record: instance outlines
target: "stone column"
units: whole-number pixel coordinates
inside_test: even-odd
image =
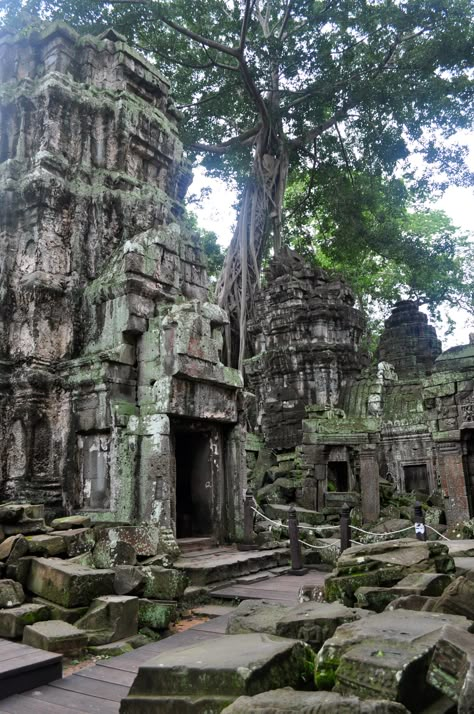
[[[461,446],[460,442],[456,442],[452,441],[439,443],[437,448],[438,456],[438,465],[445,505],[446,518],[448,525],[470,518],[469,504],[466,486],[466,480],[463,465]]]
[[[380,513],[379,469],[376,454],[376,448],[373,444],[364,447],[360,454],[360,473],[361,501],[363,521],[368,522],[376,521],[379,517]]]

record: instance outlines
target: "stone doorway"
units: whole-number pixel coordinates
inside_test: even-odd
[[[339,492],[347,492],[349,489],[349,474],[348,463],[345,461],[328,461],[328,485],[332,484],[328,489]]]
[[[469,429],[462,432],[463,467],[464,471],[466,486],[466,490],[469,507],[470,518],[474,516],[474,429]]]
[[[212,450],[211,446],[212,436],[211,431],[197,427],[186,429],[180,426],[175,429],[174,437],[176,469],[176,535],[177,539],[210,537],[214,534],[215,482],[215,471],[211,458]]]

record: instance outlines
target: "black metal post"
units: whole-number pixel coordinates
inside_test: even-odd
[[[289,573],[293,575],[298,575],[298,576],[306,574],[309,571],[303,567],[303,561],[299,539],[298,530],[298,523],[296,511],[294,505],[291,505],[288,514],[288,527],[290,544],[291,566]]]
[[[425,524],[425,519],[421,503],[417,500],[414,507],[415,535],[418,540],[425,541],[427,540],[427,536]]]
[[[244,538],[242,543],[238,544],[238,550],[243,551],[255,549],[254,540],[254,533],[253,529],[254,521],[254,514],[253,510],[254,504],[254,498],[252,490],[248,488],[245,495],[244,502]]]
[[[340,541],[341,539],[340,549],[341,553],[345,550],[351,547],[351,524],[350,517],[351,507],[346,503],[344,503],[341,510],[340,519]]]

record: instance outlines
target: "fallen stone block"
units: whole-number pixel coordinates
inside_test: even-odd
[[[88,528],[79,528],[63,531],[55,531],[53,535],[63,537],[66,547],[66,552],[69,559],[89,552],[93,550],[95,545],[95,539],[93,530]]]
[[[33,558],[31,560],[30,570],[27,581],[27,588],[33,593],[65,607],[77,607],[90,604],[94,598],[112,593],[113,589],[114,574],[113,570],[104,569],[96,570],[75,564],[67,563],[58,559]]]
[[[471,714],[474,710],[474,636],[448,624],[443,629],[436,645],[428,671],[427,679],[433,686],[457,703],[457,714]]]
[[[396,642],[389,640],[368,640],[352,647],[342,655],[336,674],[336,684],[334,690],[340,694],[358,696],[363,699],[384,698],[403,704],[413,714],[423,711],[428,706],[438,699],[440,693],[425,680],[435,643],[431,638],[415,638],[410,642]]]
[[[39,519],[44,519],[44,505],[40,504],[36,505],[30,504],[25,504],[5,503],[0,505],[0,523],[5,524],[9,524],[16,523],[24,518]]]
[[[434,606],[432,611],[462,615],[469,619],[474,620],[474,570],[465,575],[455,579],[443,592]]]
[[[12,564],[8,564],[5,569],[6,577],[21,583],[23,587],[26,587],[26,584],[29,572],[31,562],[31,558],[28,556],[19,558],[16,562]]]
[[[28,536],[26,539],[28,547],[28,552],[30,555],[41,556],[47,556],[52,557],[66,553],[67,551],[66,543],[60,535],[40,534],[41,535]]]
[[[2,527],[6,536],[9,536],[19,534],[27,535],[45,533],[49,530],[48,529],[43,518],[36,518],[34,519],[27,518],[14,523],[4,523]]]
[[[138,625],[139,629],[146,627],[156,631],[161,631],[167,629],[171,622],[175,621],[177,617],[177,603],[172,601],[162,601],[139,598]]]
[[[408,575],[415,573],[454,573],[455,567],[454,562],[448,552],[447,546],[438,542],[424,542],[407,538],[385,542],[354,546],[344,551],[338,560],[335,574],[325,580],[325,593],[327,601],[339,600],[351,607],[355,600],[355,593],[359,587],[392,587]]]
[[[49,619],[56,620],[61,620],[73,624],[88,611],[88,607],[87,606],[72,608],[67,608],[40,597],[36,596],[31,599],[34,603],[45,606],[49,609],[50,617]]]
[[[391,588],[373,587],[360,587],[355,592],[356,606],[359,608],[364,608],[379,613],[385,610],[386,607],[394,600],[400,597],[400,593]]]
[[[453,576],[443,573],[428,573],[412,573],[408,575],[400,581],[394,586],[393,590],[397,591],[401,595],[407,595],[412,594],[432,597],[436,597],[440,596],[453,580]]]
[[[96,568],[110,568],[122,565],[134,565],[136,562],[136,553],[134,547],[125,541],[115,540],[110,540],[102,539],[96,543],[93,553],[93,561]]]
[[[144,557],[149,557],[157,554],[160,541],[160,528],[157,526],[144,524],[137,526],[121,526],[110,528],[103,528],[97,529],[97,542],[99,543],[103,540],[113,541],[117,542],[120,541],[125,542],[132,546],[137,556]]]
[[[267,691],[252,697],[243,696],[237,699],[228,707],[223,710],[222,714],[319,714],[409,714],[409,712],[403,705],[385,700],[371,700],[365,701],[353,696],[342,696],[338,693],[321,691],[317,692],[297,691],[289,687]]]
[[[89,645],[100,645],[126,638],[137,634],[138,626],[138,598],[127,596],[109,595],[95,599],[86,614],[75,623],[77,627],[87,632]]]
[[[0,637],[9,638],[17,638],[21,637],[25,626],[41,621],[48,620],[50,615],[48,608],[41,605],[25,603],[19,606],[7,609],[0,609]]]
[[[416,595],[408,595],[406,596],[400,596],[393,600],[387,605],[386,610],[406,609],[406,610],[431,612],[438,600],[438,598]]]
[[[292,639],[300,639],[311,645],[313,649],[318,650],[326,639],[332,636],[339,625],[368,616],[369,613],[354,608],[350,609],[338,603],[328,603],[308,602],[294,606],[255,600],[245,600],[230,615],[227,626],[227,634],[242,634],[252,632],[262,632]]]
[[[145,577],[140,568],[130,565],[121,565],[115,567],[114,591],[118,595],[137,595],[144,591]]]
[[[140,569],[145,579],[143,591],[144,598],[153,598],[161,600],[179,600],[183,595],[186,587],[188,583],[188,579],[184,571],[176,569],[166,568],[158,566],[144,566]]]
[[[73,625],[57,620],[50,620],[45,622],[39,622],[25,627],[23,633],[23,643],[36,648],[67,655],[77,655],[82,653],[87,645],[87,634]]]
[[[91,519],[87,516],[75,515],[73,516],[69,516],[57,518],[52,521],[50,525],[55,531],[58,530],[60,531],[78,528],[89,528],[91,524]]]
[[[9,608],[21,605],[25,599],[23,588],[21,584],[9,579],[0,580],[0,608]]]
[[[264,634],[247,634],[221,637],[163,653],[141,665],[135,680],[128,695],[121,703],[120,714],[133,714],[175,712],[217,713],[239,696],[256,694],[281,685],[298,686],[308,681],[312,667],[313,654],[311,648],[303,643]]]
[[[28,544],[23,535],[19,534],[17,535],[7,537],[0,545],[0,560],[12,563],[16,562],[21,557],[25,556],[28,552]]]
[[[317,657],[315,672],[315,680],[318,689],[331,689],[336,682],[337,672],[343,656],[347,652],[353,647],[365,642],[369,642],[377,649],[379,645],[386,642],[407,645],[422,639],[426,641],[431,647],[435,645],[443,625],[452,624],[458,626],[465,631],[470,631],[474,624],[463,617],[438,613],[424,612],[413,612],[402,610],[388,611],[342,625],[336,630],[334,635],[324,643]]]

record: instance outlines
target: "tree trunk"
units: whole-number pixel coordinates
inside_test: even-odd
[[[281,247],[281,225],[282,205],[288,170],[288,156],[281,145],[278,154],[270,154],[258,148],[263,142],[260,135],[256,148],[253,177],[249,180],[244,190],[237,223],[216,288],[218,304],[227,311],[230,323],[225,336],[227,364],[242,370],[247,344],[246,330],[248,317],[252,315],[255,293],[260,284],[260,273],[262,260],[268,246],[268,239],[271,232],[273,236],[273,248],[276,253]]]

